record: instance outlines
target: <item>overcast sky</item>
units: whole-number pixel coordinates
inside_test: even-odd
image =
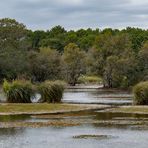
[[[56,25],[61,25],[67,29],[71,29],[88,28],[88,27],[95,28],[104,28],[108,27],[117,28],[124,28],[128,26],[135,27],[139,27],[143,28],[148,29],[148,0],[0,0],[0,18],[8,17],[10,18],[14,18],[18,21],[23,23],[30,29],[36,30],[37,29],[42,29],[46,30]]]

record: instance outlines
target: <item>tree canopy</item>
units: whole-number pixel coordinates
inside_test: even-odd
[[[56,26],[47,31],[39,30],[33,31],[26,28],[24,24],[20,23],[13,19],[8,18],[0,19],[0,81],[3,81],[4,78],[11,80],[21,77],[35,81],[41,82],[50,79],[50,80],[61,79],[66,80],[69,84],[74,85],[76,84],[79,76],[84,74],[85,75],[94,75],[102,77],[103,79],[104,86],[109,87],[123,87],[123,88],[132,86],[140,81],[144,81],[148,79],[148,30],[144,30],[144,29],[127,27],[126,29],[118,30],[119,29],[106,28],[102,30],[98,29],[93,29],[89,28],[87,29],[71,30],[67,31],[64,27],[60,26]]]

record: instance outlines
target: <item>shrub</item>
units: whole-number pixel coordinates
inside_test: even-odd
[[[89,84],[90,83],[95,84],[102,83],[102,79],[100,77],[94,76],[80,76],[78,79],[78,83],[82,84],[80,83],[85,84]]]
[[[135,86],[133,90],[134,96],[134,104],[139,105],[148,105],[148,81],[144,81],[146,82],[141,82]]]
[[[62,99],[63,95],[64,87],[64,83],[60,81],[53,81],[55,82],[49,81],[45,81],[45,82],[39,85],[38,89],[40,94],[41,94],[41,98],[40,102],[56,103],[60,103]]]
[[[4,80],[3,87],[4,93],[5,93],[7,98],[7,102],[12,103],[31,103],[31,98],[34,94],[33,92],[32,85],[29,81],[21,80],[15,80],[10,83],[6,80]]]

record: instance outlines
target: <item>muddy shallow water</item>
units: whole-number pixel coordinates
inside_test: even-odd
[[[127,105],[132,104],[132,97],[133,97],[131,93],[127,91],[119,90],[109,89],[105,89],[95,86],[88,86],[86,87],[82,86],[85,88],[70,87],[70,88],[65,90],[63,97],[63,101],[64,103],[68,103],[91,104],[100,104],[117,105]],[[6,98],[4,94],[0,91],[0,102],[5,102],[6,100]],[[36,94],[35,98],[32,98],[32,102],[38,102],[41,96],[38,94]]]
[[[139,129],[139,125],[135,124],[137,120],[140,121],[146,120],[146,124],[140,124],[141,128],[147,126],[148,119],[148,115],[127,114],[117,113],[96,112],[92,112],[83,112],[67,114],[43,115],[44,116],[39,115],[35,116],[14,116],[6,116],[0,117],[1,122],[23,122],[21,121],[28,122],[44,122],[55,121],[60,122],[61,120],[69,122],[69,121],[74,122],[80,122],[82,125],[72,126],[52,126],[36,128],[32,128],[28,127],[24,128],[18,127],[20,128],[0,128],[0,147],[3,148],[45,148],[49,147],[54,148],[77,148],[75,147],[82,148],[99,148],[97,147],[106,148],[115,148],[113,147],[122,148],[132,148],[130,147],[139,148],[147,148],[148,142],[148,128],[144,129]],[[106,122],[110,123],[112,121],[117,121],[110,126],[106,126],[100,123]],[[121,122],[121,125],[117,124]],[[103,136],[103,138],[100,137]],[[82,134],[82,139],[81,137]]]
[[[18,129],[10,129],[4,130],[4,129],[0,131],[0,147],[3,148],[49,148],[47,147],[56,148],[74,148],[78,147],[79,148],[99,148],[97,147],[106,148],[115,148],[113,147],[122,148],[132,148],[130,147],[139,148],[147,148],[147,142],[148,132],[146,131],[133,131],[122,129],[115,129],[97,128],[97,129],[90,126],[89,127],[83,126],[84,127],[60,128],[51,128],[53,127],[46,128],[42,128],[36,129],[32,128]],[[114,138],[98,140],[96,139],[74,139],[73,137],[74,135],[78,135],[81,134],[99,134],[112,135],[115,137]]]
[[[64,97],[63,96],[63,101],[67,103],[84,103],[91,104],[89,103],[96,104],[102,104],[119,105],[132,104],[132,97],[133,97],[131,93],[127,91],[119,90],[108,89],[104,89],[98,88],[100,89],[95,88],[93,89],[87,88],[83,89],[78,88],[80,89],[69,89],[65,90]]]
[[[130,147],[139,148],[147,148],[148,142],[148,115],[131,114],[119,113],[110,113],[106,111],[85,111],[81,112],[73,113],[42,115],[31,115],[0,116],[0,148],[64,148],[126,148],[132,148]],[[130,104],[132,103],[132,95],[128,92],[124,91],[110,90],[100,90],[93,88],[95,89],[69,89],[65,91],[63,100],[64,102],[85,103],[101,103],[117,105]],[[42,123],[42,126],[33,126],[38,123]],[[49,123],[52,122],[52,125],[48,125],[45,123]],[[64,123],[68,123],[67,125]],[[27,123],[24,125],[22,124]]]

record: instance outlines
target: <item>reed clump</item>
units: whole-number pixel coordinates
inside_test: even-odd
[[[4,80],[3,87],[4,93],[6,94],[7,102],[10,103],[31,103],[31,98],[34,94],[34,91],[32,86],[33,86],[30,81],[22,80],[15,80],[11,82],[9,82],[6,80]]]
[[[137,105],[148,105],[148,81],[144,81],[146,82],[141,82],[136,85],[133,90],[134,96],[134,104]]]
[[[46,81],[42,83],[38,86],[38,90],[41,96],[41,98],[40,102],[55,103],[60,103],[62,100],[64,89],[64,83],[61,81]]]

